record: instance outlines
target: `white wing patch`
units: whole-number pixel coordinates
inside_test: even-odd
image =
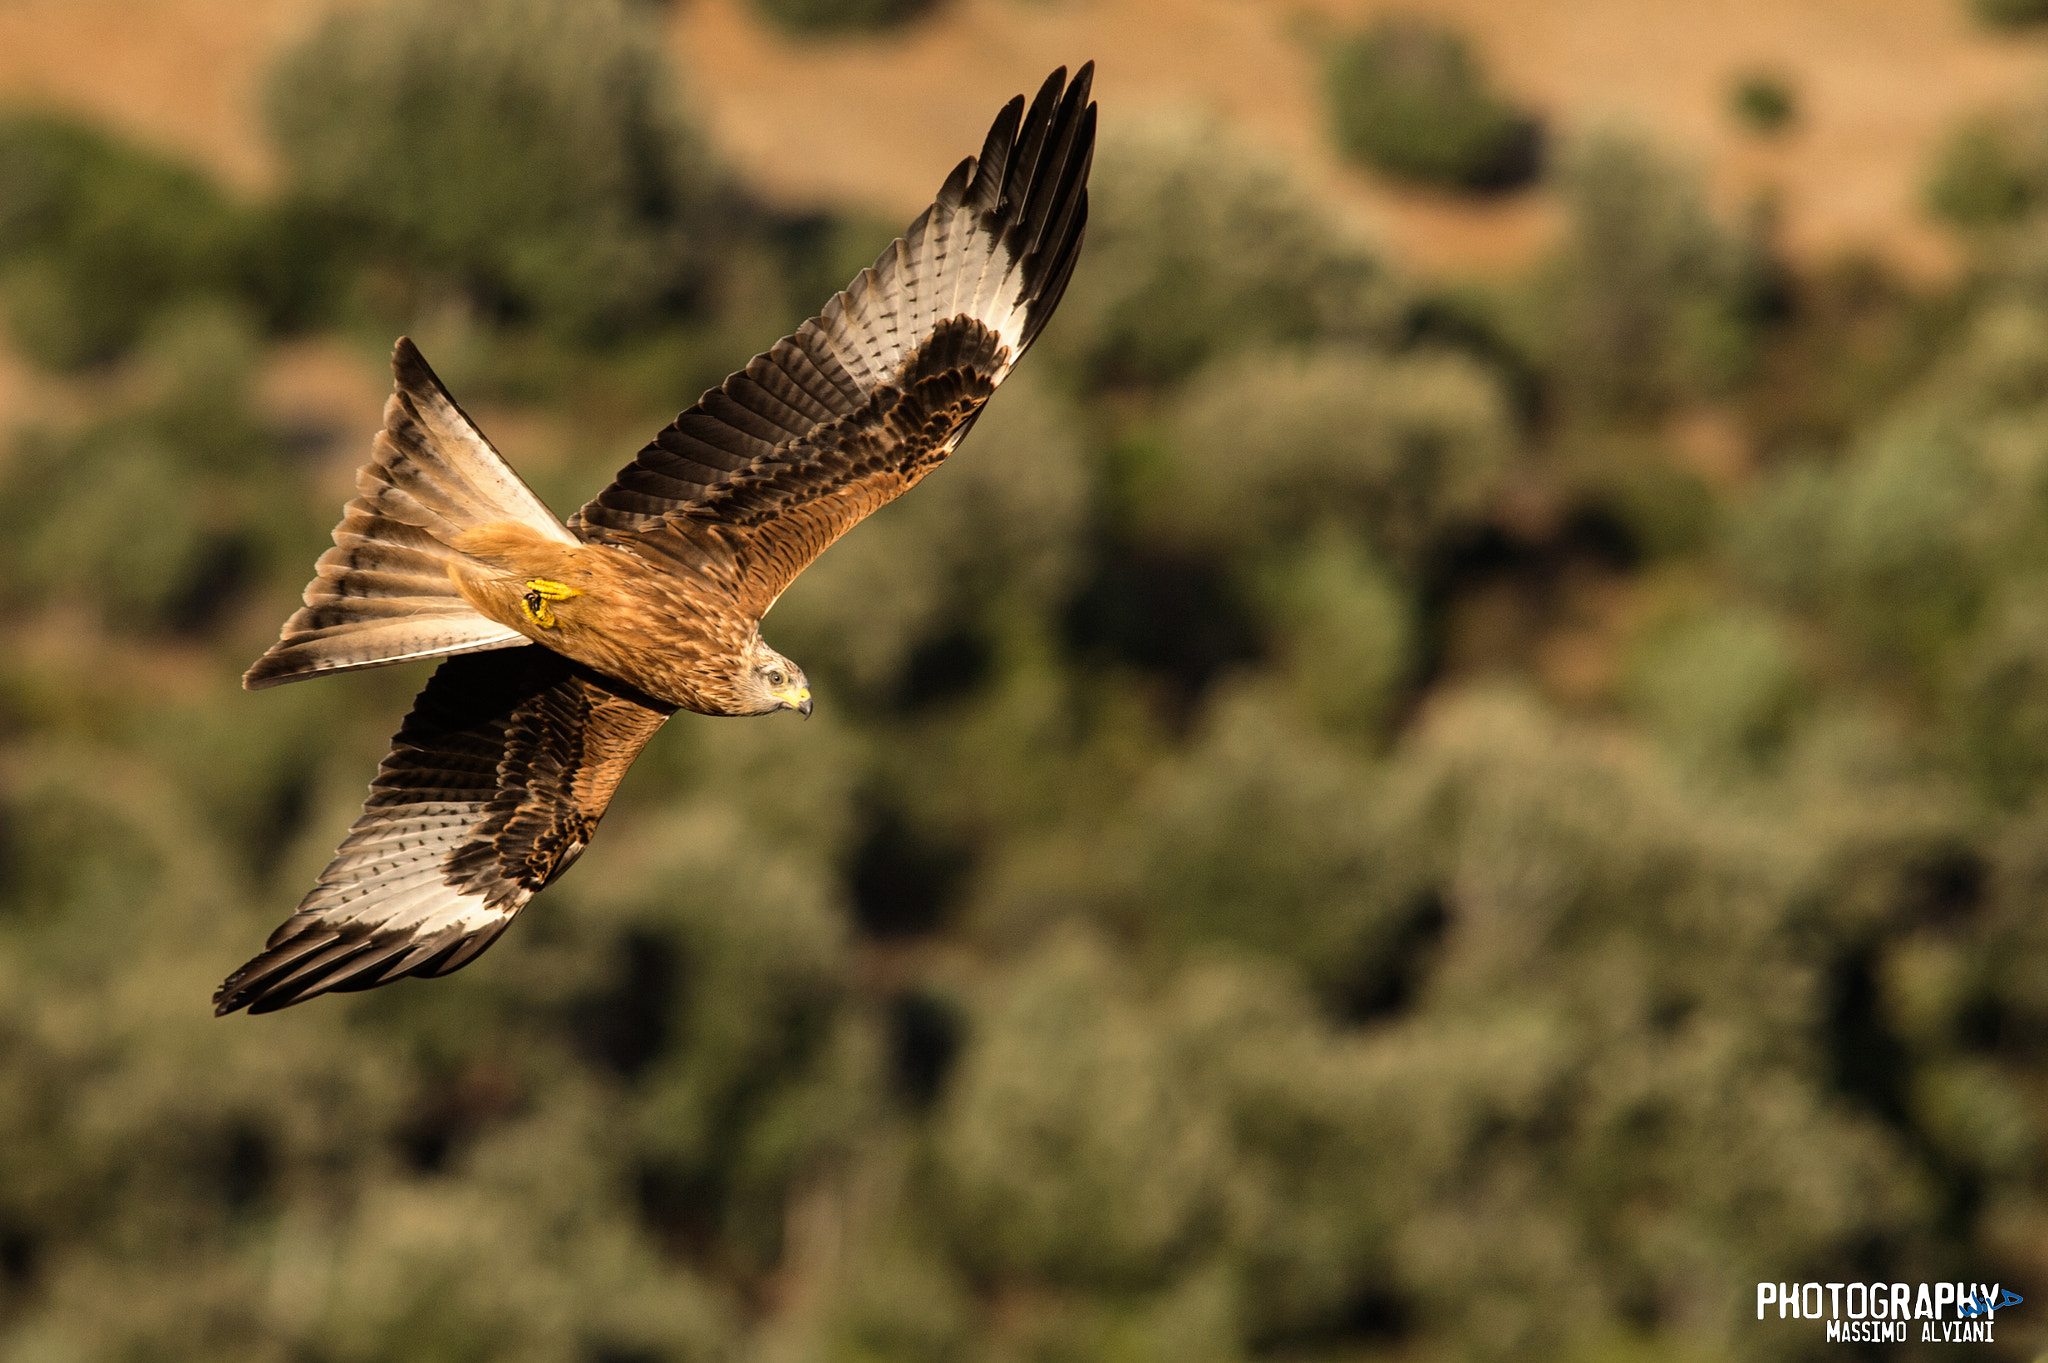
[[[270,937],[265,953],[224,984],[216,1002],[223,1011],[248,1004],[255,1013],[286,1005],[314,993],[365,987],[418,969],[438,954],[447,957],[432,974],[454,969],[488,945],[532,895],[521,887],[489,904],[483,891],[450,883],[449,861],[489,816],[488,803],[456,800],[367,810],[294,914]]]

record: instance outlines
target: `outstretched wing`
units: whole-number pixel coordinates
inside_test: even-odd
[[[716,540],[745,568],[745,607],[758,617],[817,554],[863,517],[912,486],[956,448],[983,404],[1043,327],[1065,289],[1083,239],[1096,119],[1090,62],[1068,84],[1064,67],[1049,76],[1026,113],[1021,95],[998,114],[979,157],[964,159],[911,227],[822,311],[676,419],[568,523],[576,533],[690,565]]]
[[[230,976],[215,995],[216,1012],[270,1012],[325,992],[364,990],[407,975],[440,976],[464,966],[490,945],[522,906],[580,856],[627,767],[673,710],[537,644],[512,651],[457,657],[443,664],[420,694],[378,772],[361,815],[298,910],[271,935],[264,952]]]

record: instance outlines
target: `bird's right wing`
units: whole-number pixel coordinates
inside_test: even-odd
[[[757,617],[816,554],[873,510],[912,486],[950,453],[1057,306],[1073,269],[1084,233],[1096,119],[1090,63],[1068,84],[1064,67],[1050,75],[1027,110],[1020,96],[998,114],[979,155],[960,162],[925,213],[821,312],[678,417],[567,524],[574,533],[687,565],[714,553],[732,553],[745,572],[745,606]]]
[[[407,975],[440,976],[462,967],[488,947],[526,902],[581,855],[624,772],[673,709],[538,645],[515,650],[457,657],[443,664],[420,694],[378,772],[361,815],[298,910],[271,935],[264,952],[230,976],[215,995],[216,1012],[269,1012],[326,992],[364,990]]]

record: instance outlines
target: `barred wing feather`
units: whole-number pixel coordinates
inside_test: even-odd
[[[407,975],[450,974],[483,952],[532,896],[570,866],[588,843],[622,775],[672,710],[543,647],[530,644],[515,651],[457,657],[443,664],[414,703],[373,783],[362,814],[299,909],[272,934],[263,953],[231,975],[214,997],[216,1012],[269,1012],[324,993],[367,989]]]
[[[818,315],[712,390],[649,443],[609,486],[568,521],[573,532],[688,564],[703,554],[703,534],[715,529],[748,567],[753,610],[762,611],[821,550],[870,512],[915,484],[956,447],[986,400],[1041,330],[1067,286],[1084,232],[1095,128],[1091,62],[1068,83],[1064,67],[1052,73],[1027,110],[1021,96],[1003,108],[979,153],[956,166],[929,209]]]

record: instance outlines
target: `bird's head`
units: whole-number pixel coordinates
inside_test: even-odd
[[[751,706],[749,713],[764,714],[784,709],[793,710],[807,718],[813,709],[810,687],[801,668],[757,638],[744,673],[738,680],[742,697]]]

